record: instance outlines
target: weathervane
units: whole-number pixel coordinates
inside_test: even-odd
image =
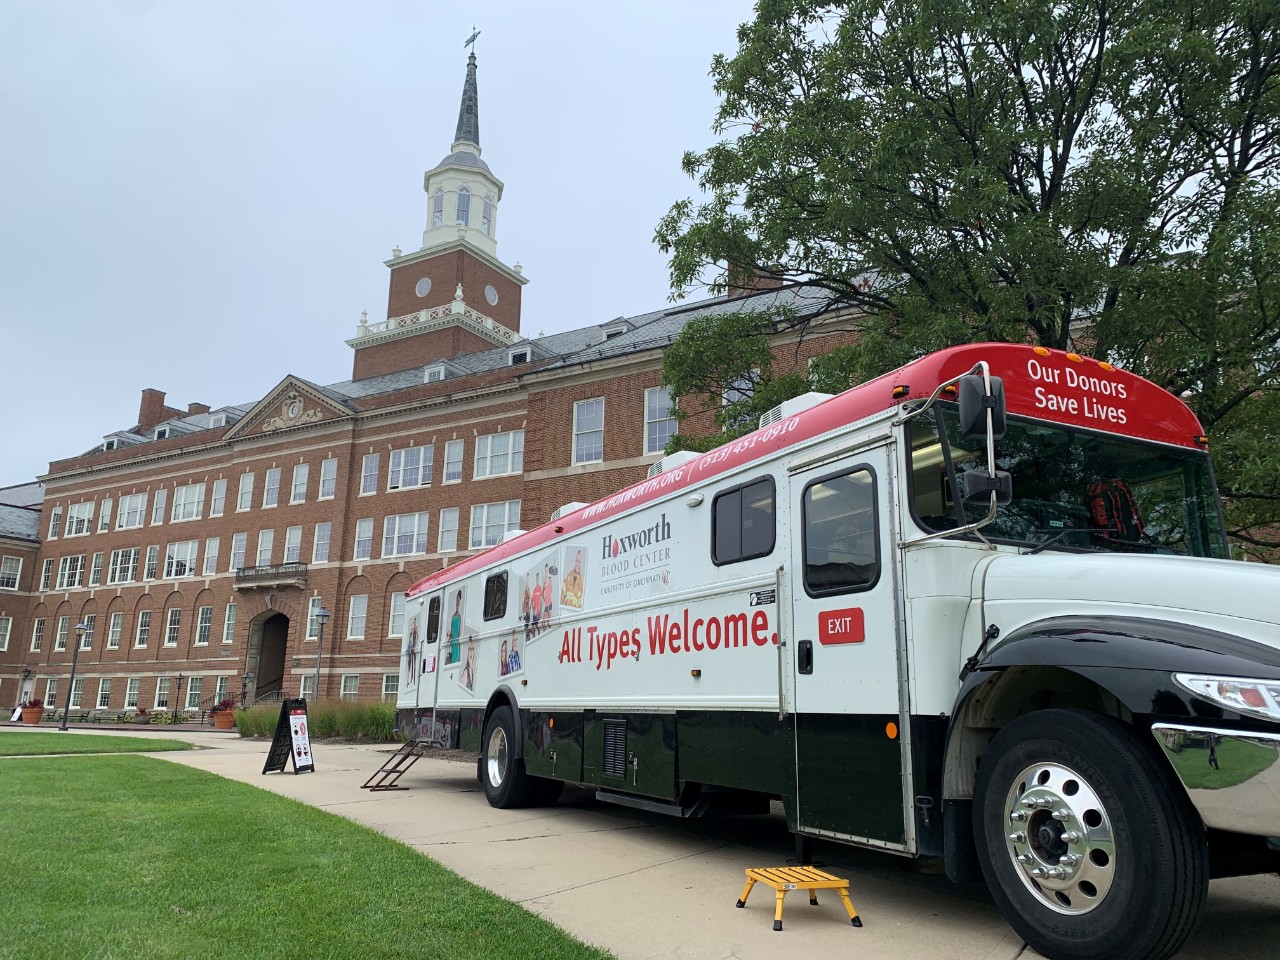
[[[473,32],[464,43],[464,47],[470,47],[472,48],[471,52],[474,53],[474,44],[480,35],[480,31],[476,30],[473,22]]]

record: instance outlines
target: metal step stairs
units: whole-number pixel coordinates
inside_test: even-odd
[[[372,792],[410,789],[408,787],[396,785],[399,778],[413,766],[417,759],[424,755],[431,745],[429,741],[415,739],[405,743],[362,785],[362,789],[368,789]]]

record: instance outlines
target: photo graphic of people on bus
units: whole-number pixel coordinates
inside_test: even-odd
[[[562,579],[560,594],[560,607],[578,611],[583,608],[585,584],[583,568],[584,560],[584,549],[577,547],[565,547],[565,554],[566,560],[565,567],[567,571]]]
[[[524,628],[524,639],[526,643],[552,627],[556,608],[555,589],[559,572],[559,550],[542,555],[519,579],[518,590],[521,601],[521,616]]]
[[[503,641],[500,648],[499,671],[499,676],[504,677],[522,671],[520,630],[512,629],[509,639]]]
[[[465,662],[459,678],[460,685],[469,692],[474,691],[476,675],[476,662],[477,654],[475,637],[468,637],[466,644]]]
[[[450,595],[451,602],[446,606],[449,613],[447,640],[444,664],[446,666],[459,662],[461,655],[461,638],[463,630],[463,619],[464,595],[461,587]]]
[[[408,683],[413,684],[416,680],[418,643],[419,632],[418,619],[415,614],[410,620],[410,625],[407,635],[404,655],[406,659],[405,669]]]

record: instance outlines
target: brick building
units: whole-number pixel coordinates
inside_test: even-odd
[[[538,526],[565,502],[588,502],[644,477],[675,429],[669,396],[659,385],[662,352],[693,315],[783,302],[804,308],[796,291],[774,290],[672,308],[533,339],[521,332],[522,269],[498,259],[497,235],[503,186],[481,157],[475,55],[469,58],[455,138],[448,155],[424,176],[428,212],[421,249],[391,258],[387,318],[355,329],[351,380],[322,386],[291,374],[256,402],[172,407],[161,390],[143,389],[136,424],[110,433],[88,453],[51,463],[41,483],[11,489],[29,503],[0,506],[0,704],[35,696],[63,708],[74,644],[80,643],[71,711],[206,707],[221,699],[277,694],[376,699],[395,695],[407,589],[427,573],[495,543],[510,530]],[[797,364],[825,348],[819,336],[786,353]]]

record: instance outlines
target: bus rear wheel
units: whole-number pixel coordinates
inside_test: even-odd
[[[1207,838],[1193,807],[1153,751],[1145,750],[1131,729],[1111,718],[1078,710],[1045,710],[1019,717],[998,734],[983,757],[977,780],[975,834],[984,876],[1002,914],[1029,945],[1053,960],[1164,960],[1175,953],[1195,928],[1208,889]]]
[[[524,806],[528,803],[533,781],[525,772],[523,760],[516,756],[515,724],[511,708],[504,705],[494,710],[485,726],[482,743],[481,772],[481,783],[489,803],[496,808],[506,809]]]

